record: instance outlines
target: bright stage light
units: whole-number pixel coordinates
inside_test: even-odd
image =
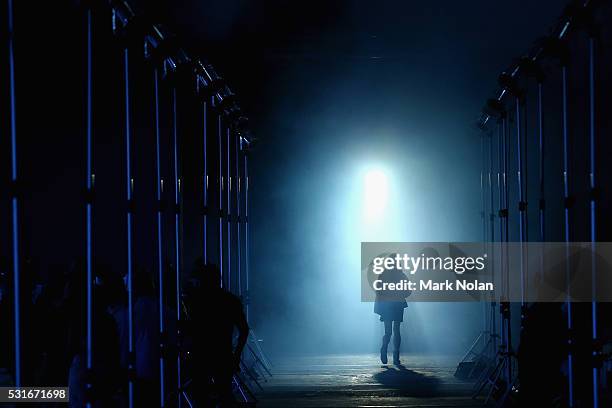
[[[380,170],[370,170],[365,174],[364,181],[364,215],[367,220],[372,221],[380,219],[384,213],[387,206],[389,191],[388,180],[386,174]]]

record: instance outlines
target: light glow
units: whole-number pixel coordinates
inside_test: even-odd
[[[367,171],[364,178],[364,215],[366,220],[371,222],[382,220],[388,202],[389,190],[389,185],[387,177],[385,173],[378,169]]]

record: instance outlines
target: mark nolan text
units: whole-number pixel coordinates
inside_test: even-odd
[[[477,280],[472,281],[464,280],[449,281],[439,282],[431,280],[420,280],[417,286],[417,282],[404,279],[398,282],[384,282],[381,280],[375,280],[373,283],[374,290],[379,291],[413,291],[417,290],[422,291],[494,291],[494,284],[491,282],[481,282]]]

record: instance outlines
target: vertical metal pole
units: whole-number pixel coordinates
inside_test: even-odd
[[[486,253],[487,249],[487,236],[486,213],[487,212],[485,196],[486,196],[485,189],[485,163],[486,159],[485,150],[485,134],[484,131],[481,135],[481,163],[480,180],[481,202],[481,209],[482,231],[482,237],[483,253]],[[483,303],[483,331],[487,331],[487,308]]]
[[[92,12],[90,8],[87,11],[87,36],[86,99],[86,188],[88,193],[86,205],[86,272],[87,286],[86,303],[87,307],[86,316],[86,323],[87,327],[86,336],[86,368],[89,374],[92,369],[92,272],[92,199],[93,193],[92,176]],[[90,374],[88,375],[86,387],[88,390],[92,387]],[[91,407],[91,402],[88,397],[86,404],[87,408]]]
[[[160,136],[159,109],[159,73],[157,67],[154,70],[154,91],[155,113],[156,160],[156,196],[158,205],[157,214],[157,237],[158,269],[159,299],[158,303],[159,319],[160,351],[160,359],[159,363],[160,373],[160,406],[165,407],[165,361],[166,343],[164,303],[164,279],[163,246],[162,198],[163,189],[163,185],[161,177]]]
[[[236,253],[237,261],[237,293],[239,297],[242,297],[242,287],[241,264],[242,260],[241,257],[242,253],[241,242],[241,201],[241,188],[240,157],[242,137],[238,134],[235,142],[236,186],[236,214],[237,238],[236,236],[237,244],[237,249]]]
[[[501,309],[504,309],[506,350],[508,362],[507,365],[507,380],[509,384],[512,380],[512,361],[510,357],[512,350],[511,323],[511,310],[508,302],[509,280],[508,249],[506,248],[504,261],[505,277],[505,299]],[[509,241],[509,224],[508,220],[509,212],[509,186],[507,178],[508,172],[508,159],[509,149],[508,142],[509,124],[507,119],[503,119],[503,175],[504,197],[504,241],[507,245]]]
[[[521,328],[524,320],[525,294],[526,285],[525,278],[525,264],[524,247],[526,228],[525,216],[526,206],[524,194],[523,169],[523,135],[521,131],[522,124],[521,111],[521,107],[520,96],[515,97],[516,119],[515,117],[516,125],[517,151],[517,176],[518,188],[519,210],[519,238],[521,247],[520,248],[520,272],[521,294]]]
[[[223,244],[224,246],[223,229],[224,229],[223,220],[224,215],[223,210],[223,191],[224,187],[223,168],[223,156],[222,119],[221,113],[219,111],[217,119],[218,147],[218,157],[219,161],[218,166],[218,179],[219,183],[218,188],[219,222],[219,267],[221,275],[221,287],[225,287],[225,280],[223,264],[224,257]]]
[[[203,157],[203,208],[203,229],[202,233],[203,241],[202,255],[204,264],[208,264],[207,241],[207,226],[208,204],[208,173],[207,150],[208,145],[207,122],[207,102],[204,100],[202,109],[203,131],[203,151],[202,149]]]
[[[544,243],[545,239],[545,188],[544,182],[545,178],[544,173],[544,140],[543,117],[543,83],[539,80],[537,86],[538,91],[537,96],[537,120],[538,124],[539,166],[539,191],[540,195],[539,206],[539,213],[540,241]],[[539,271],[543,271],[542,267]]]
[[[177,385],[178,405],[180,408],[182,401],[181,357],[180,351],[181,327],[181,274],[180,245],[180,201],[181,187],[179,170],[178,139],[177,112],[177,92],[176,87],[172,87],[172,94],[173,134],[173,156],[175,201],[174,199],[175,213],[175,264],[176,304],[177,334],[177,338],[179,342],[179,352],[177,356]]]
[[[591,305],[592,307],[592,335],[593,345],[597,344],[597,336],[598,338],[597,325],[596,278],[596,257],[595,250],[597,233],[596,228],[596,196],[595,191],[596,187],[595,160],[596,143],[595,138],[596,134],[595,127],[595,40],[592,35],[589,39],[589,142],[590,164],[590,187],[591,191],[590,210],[590,220],[591,260],[592,292],[593,300]],[[595,363],[592,369],[593,391],[593,406],[596,408],[599,406],[599,369]],[[593,349],[593,357],[598,358],[597,351]]]
[[[505,120],[505,116],[502,116],[498,125],[498,172],[497,174],[499,215],[500,219],[499,226],[500,260],[500,282],[502,290],[502,295],[500,301],[500,307],[504,301],[503,297],[504,289],[504,257],[505,249],[503,244],[504,242],[504,222],[505,218],[504,207],[504,189],[502,184],[505,180],[505,175],[503,172],[503,156]],[[501,315],[499,321],[500,344],[505,346],[505,328],[504,330],[505,319],[503,315]],[[505,115],[504,111],[501,115]]]
[[[494,206],[493,178],[493,136],[492,132],[489,136],[489,163],[488,178],[489,200],[489,231],[490,241],[495,242],[495,226],[493,210]]]
[[[543,84],[540,78],[537,83],[537,115],[538,137],[538,152],[539,174],[539,241],[543,243],[545,240],[545,186],[544,182],[545,178],[544,169],[544,141],[543,118]],[[545,263],[544,258],[544,249],[540,247],[539,254],[538,285],[542,280]]]
[[[17,187],[18,178],[16,124],[15,81],[14,54],[14,36],[13,13],[13,4],[12,0],[8,0],[8,41],[9,63],[9,85],[10,107],[10,126],[11,148],[11,180],[14,189],[12,197],[12,223],[13,269],[14,309],[15,372],[14,374],[15,386],[21,386],[21,327],[20,304],[20,269],[19,246],[19,221]]]
[[[127,281],[128,303],[128,398],[129,408],[133,407],[134,401],[133,378],[132,374],[134,369],[134,348],[133,325],[133,302],[132,279],[133,266],[132,249],[132,209],[133,181],[131,171],[131,136],[129,78],[129,51],[127,45],[124,51],[125,107],[126,173],[127,216]]]
[[[481,136],[481,160],[482,158],[481,166],[480,179],[481,201],[481,208],[482,230],[482,235],[483,245],[487,239],[486,230],[487,232],[485,213],[486,215],[485,194],[485,181],[485,140],[484,142],[485,137],[484,132]]]
[[[495,248],[494,244],[495,240],[495,227],[494,204],[493,177],[493,131],[489,135],[489,168],[488,177],[489,199],[489,217],[490,227],[491,255],[495,260],[495,253],[494,255]],[[493,352],[494,354],[497,346],[496,329],[496,303],[494,298],[491,302],[490,309],[489,337],[493,342]],[[494,269],[495,265],[491,264],[491,276],[494,280],[495,273]]]
[[[247,321],[249,321],[249,311],[250,295],[249,290],[250,278],[249,274],[250,270],[249,265],[249,186],[249,177],[248,154],[245,150],[244,155],[244,172],[245,176],[244,187],[244,201],[245,205],[244,212],[244,232],[245,264],[245,294],[246,292],[245,311]]]
[[[227,213],[227,260],[228,258],[227,267],[228,289],[231,293],[232,289],[232,277],[231,273],[232,269],[231,248],[232,244],[231,237],[231,214],[232,210],[231,187],[230,156],[231,147],[230,138],[231,130],[229,124],[226,129],[226,165],[227,189],[226,193],[227,195],[226,199]]]
[[[564,196],[564,232],[566,247],[566,275],[567,297],[566,302],[567,322],[567,326],[569,334],[568,345],[568,380],[569,394],[568,403],[571,408],[574,404],[573,362],[572,346],[573,348],[573,336],[572,331],[573,327],[572,316],[572,307],[569,280],[570,275],[569,258],[570,226],[570,216],[569,212],[571,203],[570,203],[568,166],[569,162],[568,157],[569,153],[568,128],[568,109],[567,86],[567,65],[562,65],[562,122],[563,144],[563,174]]]

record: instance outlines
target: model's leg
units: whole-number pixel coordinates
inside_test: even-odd
[[[401,341],[400,326],[401,322],[397,321],[393,321],[393,336],[394,344],[393,361],[394,365],[399,365],[401,364],[399,356],[400,354],[400,347]]]
[[[384,325],[385,333],[382,339],[382,346],[380,351],[380,355],[381,361],[383,364],[387,364],[388,361],[387,356],[388,345],[390,341],[392,332],[392,321],[388,320],[390,321],[384,320]]]

